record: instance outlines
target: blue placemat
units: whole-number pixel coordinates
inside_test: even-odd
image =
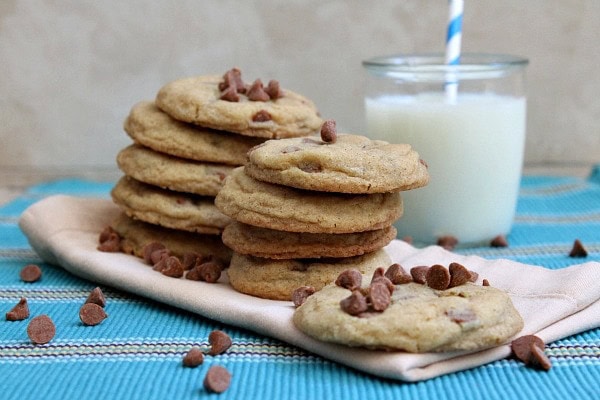
[[[328,361],[281,342],[106,287],[102,287],[107,299],[108,319],[96,327],[84,327],[79,320],[77,311],[95,285],[70,275],[58,267],[42,264],[17,226],[19,215],[27,206],[48,195],[60,193],[80,196],[107,197],[113,184],[76,180],[62,180],[33,186],[20,197],[0,208],[0,308],[4,313],[14,306],[21,296],[27,297],[32,316],[45,313],[52,317],[57,327],[57,335],[48,345],[32,346],[25,331],[29,320],[18,322],[0,321],[0,399],[70,399],[91,398],[124,399],[195,399],[200,397],[289,399],[294,398],[319,398],[520,399],[599,399],[600,393],[600,328],[549,344],[546,351],[554,364],[550,372],[532,370],[513,360],[503,360],[473,369],[417,383],[405,383],[377,378]],[[586,261],[600,261],[600,165],[592,173],[589,179],[527,176],[523,178],[515,226],[509,236],[510,247],[498,249],[484,247],[457,250],[462,253],[479,255],[489,258],[506,258],[554,269],[583,261],[567,257],[575,238],[581,239],[589,253]],[[194,369],[184,368],[181,363],[182,355],[193,345],[208,349],[207,335],[214,329],[223,329],[233,338],[233,347],[223,355],[206,357],[203,365]],[[204,392],[202,381],[207,370],[213,363],[225,366],[233,375],[231,386],[224,394],[216,395]],[[42,281],[31,284],[20,282],[19,271],[28,263],[40,263],[44,273]]]

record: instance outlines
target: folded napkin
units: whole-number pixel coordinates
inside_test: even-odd
[[[265,300],[236,292],[224,281],[214,284],[166,277],[150,268],[137,258],[120,253],[104,253],[97,250],[99,232],[121,211],[109,200],[79,198],[59,195],[47,198],[31,206],[22,214],[19,224],[33,248],[46,262],[60,266],[77,276],[187,310],[224,323],[248,329],[286,342],[340,363],[378,376],[407,381],[418,381],[469,368],[507,357],[510,353],[510,345],[504,345],[478,352],[469,352],[411,354],[403,352],[389,352],[352,348],[321,342],[311,338],[296,329],[292,322],[294,307],[291,302]],[[600,326],[600,263],[590,262],[558,270],[552,270],[505,260],[487,260],[479,257],[458,255],[436,246],[417,249],[404,242],[395,240],[385,248],[392,259],[407,268],[417,265],[447,264],[458,262],[479,273],[480,278],[488,279],[491,285],[506,291],[525,321],[524,329],[520,334],[536,334],[548,343],[560,338]]]

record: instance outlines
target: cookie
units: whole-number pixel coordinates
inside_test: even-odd
[[[170,117],[155,106],[154,102],[145,101],[137,104],[133,107],[124,124],[125,131],[135,142],[160,152],[187,159],[201,161],[220,163],[231,165],[243,165],[246,160],[246,154],[249,149],[263,142],[264,139],[243,136],[227,132],[200,127],[178,121]]]
[[[258,180],[304,189],[330,192],[353,193],[380,193],[407,190],[425,186],[429,178],[426,165],[420,160],[419,154],[407,144],[391,144],[383,141],[373,140],[363,136],[348,134],[338,134],[335,142],[325,142],[318,137],[296,138],[268,141],[250,150],[246,167],[246,173]]]
[[[301,331],[319,340],[353,346],[413,352],[433,352],[483,349],[504,343],[523,328],[523,321],[506,293],[493,287],[467,284],[440,291],[421,284],[411,283],[396,286],[391,297],[391,304],[382,312],[371,312],[354,316],[341,310],[340,302],[351,295],[351,291],[334,285],[330,285],[311,296],[296,310],[293,319],[294,323]],[[370,278],[363,277],[363,287],[369,283]]]
[[[193,77],[177,80],[167,84],[160,89],[156,98],[157,106],[172,117],[178,120],[209,128],[228,131],[247,136],[266,138],[277,138],[305,136],[318,132],[322,123],[315,106],[310,100],[290,90],[284,89],[282,97],[273,100],[261,101],[250,101],[247,95],[241,93],[237,102],[222,100],[219,84],[224,82],[223,77],[215,75]]]
[[[166,228],[159,226],[132,219],[123,213],[115,220],[111,223],[111,227],[117,232],[121,239],[121,250],[122,252],[144,258],[143,249],[146,244],[153,242],[158,242],[162,244],[169,250],[172,255],[182,258],[187,253],[196,253],[203,256],[211,256],[228,264],[231,258],[231,250],[223,244],[218,235],[211,235]]]
[[[347,194],[319,192],[302,190],[255,180],[244,173],[244,167],[238,167],[232,171],[216,198],[215,203],[222,212],[237,221],[256,226],[290,232],[331,233],[351,233],[385,228],[402,215],[402,203],[399,193],[365,194]]]
[[[278,231],[270,229],[257,227],[234,221],[225,227],[222,237],[223,242],[237,253],[259,257],[275,259],[314,258],[339,257],[350,257],[364,254],[380,249],[389,243],[396,235],[396,229],[392,226],[381,229],[356,233],[342,234],[303,233]]]
[[[204,197],[177,192],[173,192],[140,182],[130,177],[124,176],[117,183],[111,192],[113,201],[121,207],[129,216],[146,222],[163,226],[163,227],[210,234],[220,234],[225,226],[230,222],[229,218],[219,212],[215,206],[213,197]]]
[[[313,286],[317,291],[336,279],[341,272],[349,268],[356,268],[364,274],[372,274],[377,267],[390,265],[390,259],[383,249],[360,256],[334,259],[311,259],[275,260],[242,255],[234,252],[227,272],[231,286],[237,291],[259,297],[277,300],[290,300],[292,292],[300,286]]]
[[[171,190],[215,197],[222,186],[225,178],[235,167],[230,165],[210,163],[187,160],[161,153],[139,145],[130,145],[119,152],[117,159],[118,166],[125,174],[134,178],[139,181]]]

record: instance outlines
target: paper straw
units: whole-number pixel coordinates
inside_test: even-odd
[[[447,36],[446,41],[445,64],[450,65],[459,65],[460,62],[462,31],[462,25],[464,2],[463,0],[449,0],[449,12]],[[454,102],[456,99],[458,87],[458,81],[456,77],[452,75],[447,78],[445,87],[446,95],[448,100]]]

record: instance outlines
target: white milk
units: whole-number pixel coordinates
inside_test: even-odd
[[[515,211],[523,158],[525,131],[526,99],[489,94],[460,94],[454,104],[447,102],[442,94],[427,93],[416,96],[386,96],[366,99],[366,113],[369,136],[394,143],[409,143],[416,149],[429,166],[430,182],[426,187],[403,192],[404,214],[396,224],[400,237],[410,235],[417,242],[435,243],[438,236],[449,235],[457,237],[462,244],[488,241],[499,234],[507,234],[510,230]]]

